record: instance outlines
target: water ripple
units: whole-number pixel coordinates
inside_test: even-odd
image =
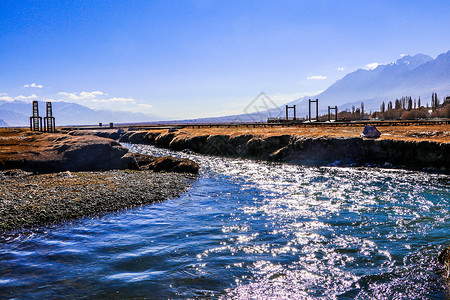
[[[177,155],[194,159],[201,164],[201,175],[190,190],[180,198],[121,212],[23,232],[9,233],[0,237],[0,298],[51,298],[61,296],[73,297],[166,299],[171,298],[274,299],[437,299],[445,297],[436,259],[439,249],[448,242],[450,197],[449,176],[397,170],[383,170],[359,168],[310,167],[183,154],[143,145],[129,145],[139,152],[160,155]]]

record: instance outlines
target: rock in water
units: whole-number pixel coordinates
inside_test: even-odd
[[[450,289],[450,246],[448,246],[440,253],[438,259],[440,263],[444,266],[444,277]]]
[[[197,174],[199,170],[199,165],[195,162],[188,159],[183,158],[171,157],[153,157],[153,156],[134,153],[133,155],[138,165],[140,170],[152,170],[156,172],[169,172],[188,173]]]
[[[367,138],[373,138],[375,139],[380,137],[381,135],[380,131],[378,131],[376,127],[371,125],[366,125],[363,130],[363,132],[361,135],[362,137]]]

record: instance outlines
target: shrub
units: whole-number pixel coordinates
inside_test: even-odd
[[[450,118],[450,104],[446,104],[445,106],[439,109],[438,109],[431,114],[431,117],[442,118]]]
[[[428,113],[426,108],[418,108],[420,109],[416,109],[409,111],[404,112],[401,117],[402,119],[409,120],[419,119],[426,118]]]

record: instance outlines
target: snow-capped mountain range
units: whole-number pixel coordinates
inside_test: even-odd
[[[405,56],[399,59],[394,63],[379,66],[372,70],[366,70],[360,69],[348,74],[341,79],[337,81],[320,94],[304,97],[290,102],[289,105],[297,104],[300,111],[306,112],[308,108],[308,99],[319,99],[319,107],[322,112],[326,111],[328,105],[333,106],[337,105],[340,111],[350,108],[352,105],[359,106],[363,101],[367,112],[369,110],[378,110],[382,101],[392,101],[403,96],[410,96],[414,98],[421,98],[423,103],[430,100],[433,92],[436,92],[441,99],[450,95],[450,51],[440,55],[435,59],[429,56],[422,54],[418,54],[414,56]]]
[[[285,105],[296,105],[297,117],[306,117],[309,109],[308,99],[314,100],[319,98],[319,114],[325,114],[329,107],[338,106],[338,111],[350,110],[352,106],[359,107],[364,102],[365,112],[378,111],[382,102],[394,101],[404,96],[410,96],[417,99],[420,97],[423,106],[430,102],[432,93],[437,93],[442,102],[446,96],[450,96],[450,51],[439,55],[436,59],[421,53],[413,56],[405,56],[392,63],[377,66],[374,70],[359,69],[346,75],[341,79],[337,81],[320,94],[302,97],[278,107],[263,98],[260,102],[252,105],[260,108],[271,106],[270,109],[230,116],[179,121],[180,123],[187,122],[264,122],[269,117],[285,117]],[[315,107],[313,103],[311,110],[314,118]],[[291,109],[290,117],[294,116]]]

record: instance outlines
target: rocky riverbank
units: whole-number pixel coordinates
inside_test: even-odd
[[[19,170],[0,171],[0,231],[7,231],[60,222],[119,210],[143,205],[176,197],[185,191],[193,179],[193,175],[174,173],[159,173],[150,171],[117,170],[97,172],[66,172],[36,175]]]
[[[65,134],[46,134],[30,132],[23,129],[2,130],[0,137],[0,232],[59,222],[142,205],[175,197],[186,190],[193,175],[198,173],[199,167],[194,161],[173,157],[160,157],[131,153],[113,139],[91,135],[76,136]]]
[[[200,131],[194,133],[182,130],[175,132],[160,131],[119,131],[110,132],[111,135],[120,135],[119,142],[139,143],[148,144],[179,151],[186,150],[202,154],[231,157],[238,157],[283,162],[312,165],[363,166],[392,167],[416,170],[424,170],[450,173],[450,143],[443,137],[449,132],[444,131],[441,140],[414,139],[410,138],[400,139],[365,139],[358,136],[307,136],[300,134],[274,134],[268,135],[247,133],[243,134],[232,133],[228,134],[205,134]],[[105,136],[105,132],[97,132],[75,131],[70,133],[75,136],[88,134],[101,135]]]

